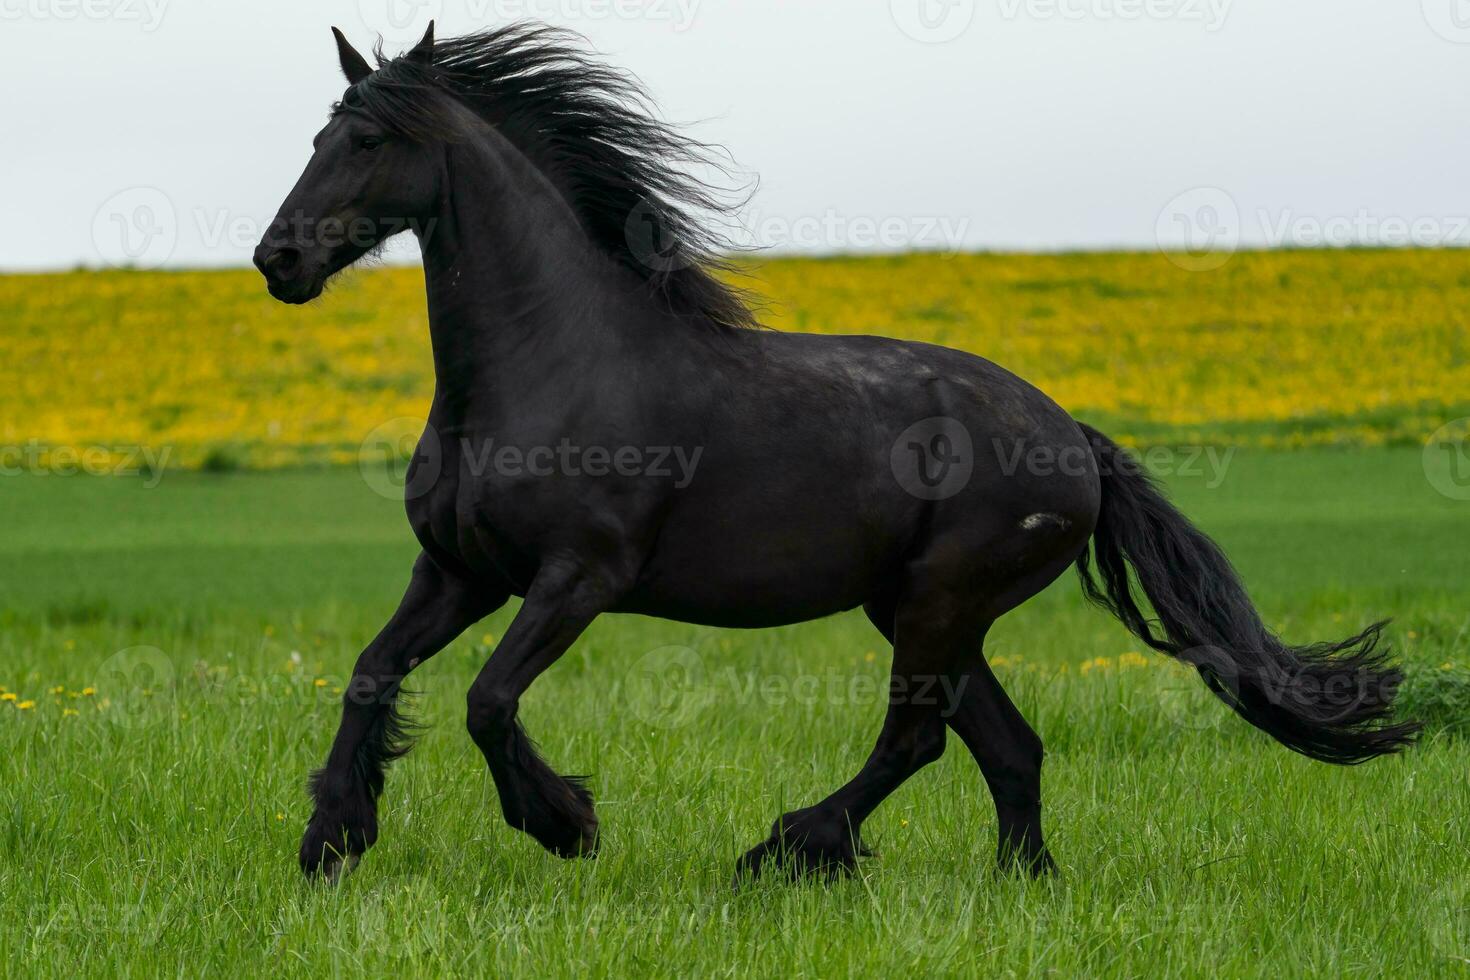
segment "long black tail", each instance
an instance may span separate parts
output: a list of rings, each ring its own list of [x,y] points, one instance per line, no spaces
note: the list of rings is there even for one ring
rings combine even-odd
[[[1383,622],[1345,640],[1302,647],[1287,646],[1263,624],[1238,575],[1220,548],[1171,505],[1151,478],[1132,457],[1097,430],[1081,426],[1091,442],[1101,475],[1101,511],[1093,539],[1096,574],[1086,551],[1077,562],[1087,598],[1115,614],[1144,644],[1194,666],[1212,691],[1250,723],[1297,752],[1325,762],[1354,765],[1412,744],[1420,726],[1416,723],[1392,723],[1392,701],[1402,676],[1378,648]],[[1154,611],[1163,636],[1140,609],[1129,568]]]

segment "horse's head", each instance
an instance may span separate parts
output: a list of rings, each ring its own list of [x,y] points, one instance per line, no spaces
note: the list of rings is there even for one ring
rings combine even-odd
[[[356,86],[375,71],[334,27],[341,65],[350,87],[327,125],[314,137],[314,153],[255,251],[253,261],[265,277],[271,296],[286,303],[305,303],[319,296],[327,280],[404,229],[423,230],[437,193],[442,157],[421,141],[406,138],[365,111]],[[434,45],[432,22],[422,41],[397,62],[396,71],[431,70]]]

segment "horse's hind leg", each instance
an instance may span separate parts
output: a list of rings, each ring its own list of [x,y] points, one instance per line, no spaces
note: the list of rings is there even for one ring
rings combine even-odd
[[[1042,742],[1006,694],[982,655],[978,655],[960,676],[954,708],[945,720],[971,751],[991,792],[998,818],[998,862],[1003,869],[1019,868],[1037,876],[1054,870],[1055,865],[1045,845],[1041,825],[1040,779],[1043,753]]]
[[[300,847],[299,862],[306,875],[323,874],[332,880],[375,842],[377,835],[376,802],[382,790],[386,766],[407,749],[403,723],[396,709],[401,684],[407,674],[505,601],[508,594],[461,581],[438,568],[428,557],[420,556],[405,594],[392,618],[361,654],[344,694],[342,718],[326,764],[312,776],[310,787],[315,806]]]
[[[977,558],[966,579],[977,586],[971,601],[983,620],[970,645],[956,662],[955,697],[944,719],[971,751],[991,792],[998,817],[998,860],[1003,869],[1019,868],[1038,876],[1056,867],[1043,841],[1041,825],[1040,780],[1043,753],[1042,742],[1000,686],[983,654],[983,638],[995,619],[1040,591],[1070,565],[1085,542],[1078,527],[1078,522],[1027,527],[1022,535],[1002,535],[986,547],[976,549]]]
[[[979,637],[967,623],[945,614],[952,604],[946,597],[920,595],[898,603],[887,631],[888,611],[882,603],[869,606],[870,619],[895,640],[888,711],[876,745],[859,774],[817,805],[782,815],[775,823],[769,838],[742,856],[736,875],[758,876],[769,863],[781,864],[792,872],[834,875],[853,868],[861,823],[910,776],[942,755],[945,744],[944,712],[949,695],[951,667],[960,651],[973,648]]]

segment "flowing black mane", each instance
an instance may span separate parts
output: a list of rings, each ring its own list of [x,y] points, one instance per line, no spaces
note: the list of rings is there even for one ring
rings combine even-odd
[[[725,256],[733,247],[727,237],[705,225],[699,213],[728,217],[736,208],[719,189],[689,171],[710,168],[719,176],[729,177],[727,165],[710,146],[687,137],[654,115],[651,101],[637,79],[596,59],[585,50],[579,34],[541,25],[514,25],[434,43],[432,66],[408,57],[389,59],[377,48],[378,70],[352,87],[344,98],[345,108],[365,110],[389,129],[412,139],[454,138],[453,126],[430,96],[436,91],[447,92],[484,118],[532,160],[563,194],[594,244],[640,275],[673,312],[724,329],[755,326],[755,319],[742,294],[715,275],[731,269]]]

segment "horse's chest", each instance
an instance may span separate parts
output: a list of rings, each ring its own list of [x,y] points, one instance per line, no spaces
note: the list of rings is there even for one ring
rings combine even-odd
[[[521,520],[506,505],[518,496],[496,486],[495,478],[466,470],[465,461],[448,452],[438,461],[421,452],[407,474],[406,502],[409,521],[423,549],[441,565],[460,572],[505,582],[518,594],[523,593],[539,563],[535,538],[523,532],[535,525],[526,514]]]

